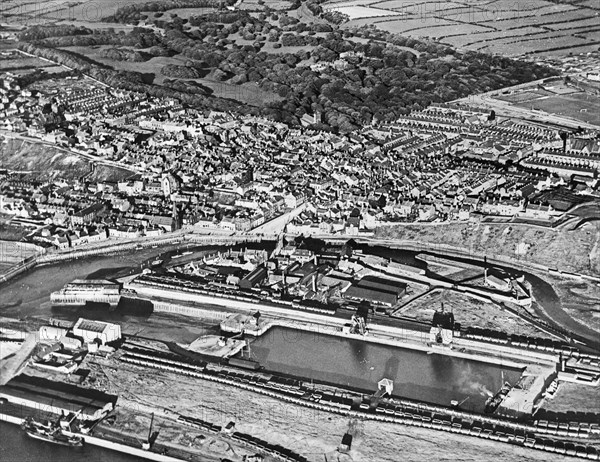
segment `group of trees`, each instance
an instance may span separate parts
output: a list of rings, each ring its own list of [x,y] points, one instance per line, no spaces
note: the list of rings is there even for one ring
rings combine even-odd
[[[136,28],[130,33],[94,33],[83,28],[33,28],[23,35],[29,46],[37,47],[36,53],[85,72],[109,84],[155,95],[167,95],[196,106],[256,113],[259,109],[215,97],[203,88],[182,81],[202,78],[209,72],[213,80],[237,84],[255,82],[263,90],[277,94],[286,99],[266,102],[260,110],[263,114],[288,123],[297,123],[304,114],[321,111],[325,125],[335,130],[345,131],[354,129],[373,120],[390,120],[414,110],[422,109],[433,102],[441,102],[553,75],[555,71],[534,64],[475,52],[458,53],[449,46],[432,41],[421,41],[388,33],[368,26],[345,31],[330,25],[305,24],[285,15],[261,18],[241,12],[236,14],[210,15],[189,18],[197,29],[192,32],[173,27],[160,36],[150,29]],[[135,72],[123,73],[55,47],[92,43],[149,49],[143,52],[124,49],[110,49],[103,52],[105,56],[117,60],[142,60],[152,56],[180,55],[188,60],[185,66],[170,64],[161,69],[162,74],[172,79],[164,87],[150,85],[152,78]],[[131,6],[129,11],[164,11],[176,4],[202,4],[201,0],[170,0],[164,3]],[[261,50],[264,44],[278,39],[285,48],[300,45],[311,48],[296,52],[270,53]],[[251,45],[236,45],[228,37],[235,33],[255,43]],[[313,63],[325,63],[320,70],[313,70],[308,66]],[[318,29],[322,32],[329,31],[325,36],[308,35]],[[226,18],[224,23],[212,19]]]
[[[169,64],[162,67],[161,74],[165,76],[180,79],[197,79],[202,77],[201,73],[196,69],[194,67],[171,64]]]
[[[97,30],[92,31],[86,28],[64,29],[61,34],[57,32],[53,35],[48,35],[47,31],[39,34],[40,38],[22,39],[23,41],[38,43],[46,47],[61,48],[71,46],[85,46],[112,45],[137,48],[145,48],[157,46],[161,44],[159,37],[152,31],[146,28],[135,27],[131,32],[127,33],[123,31],[117,33],[111,28],[104,30]],[[69,32],[79,32],[77,33],[67,33]]]
[[[181,8],[203,8],[210,9],[233,5],[236,0],[163,0],[159,1],[154,1],[129,5],[118,8],[114,15],[104,18],[104,21],[131,24],[137,24],[142,18],[143,12],[163,12],[174,9]]]

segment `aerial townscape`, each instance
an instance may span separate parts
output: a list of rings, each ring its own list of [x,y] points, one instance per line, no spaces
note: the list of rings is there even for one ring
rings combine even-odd
[[[0,5],[0,461],[88,460],[186,462],[385,462],[443,460],[498,461],[600,460],[600,9],[597,0],[536,0],[523,4],[502,0],[441,3],[422,0],[127,0],[33,2],[16,0]]]

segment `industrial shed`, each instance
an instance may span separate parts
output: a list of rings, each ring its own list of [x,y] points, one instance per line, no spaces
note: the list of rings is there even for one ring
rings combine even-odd
[[[81,411],[80,418],[90,420],[96,420],[112,410],[117,400],[117,396],[107,394],[99,391],[82,388],[68,384],[26,375],[21,375],[12,379],[5,385],[0,387],[0,397],[4,398],[11,403],[25,406],[36,410],[58,414]]]
[[[363,288],[375,290],[395,294],[399,298],[403,296],[406,292],[407,284],[397,281],[389,279],[369,275],[365,276],[357,282],[356,286]]]
[[[252,289],[258,285],[267,278],[268,274],[267,269],[263,266],[259,266],[247,275],[241,280],[240,279],[239,287],[243,289]]]
[[[388,306],[394,306],[398,301],[398,295],[389,292],[385,292],[375,289],[370,289],[353,285],[344,292],[344,298],[359,301],[366,301],[374,304]]]
[[[82,339],[84,343],[92,343],[98,340],[103,344],[105,344],[121,339],[121,329],[120,325],[98,321],[94,321],[80,318],[74,326],[72,332],[74,336]]]

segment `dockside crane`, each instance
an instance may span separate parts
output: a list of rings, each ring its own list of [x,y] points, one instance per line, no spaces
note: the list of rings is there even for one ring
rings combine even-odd
[[[158,435],[158,432],[152,432],[153,426],[154,416],[156,416],[152,412],[150,425],[148,435],[146,441],[142,442],[142,449],[148,451],[149,451],[152,445],[156,439]]]

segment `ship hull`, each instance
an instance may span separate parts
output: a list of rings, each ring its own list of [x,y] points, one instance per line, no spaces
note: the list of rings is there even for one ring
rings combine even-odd
[[[81,439],[62,439],[54,437],[50,435],[46,435],[26,430],[26,434],[31,438],[36,439],[54,444],[71,447],[80,447],[84,444]]]

